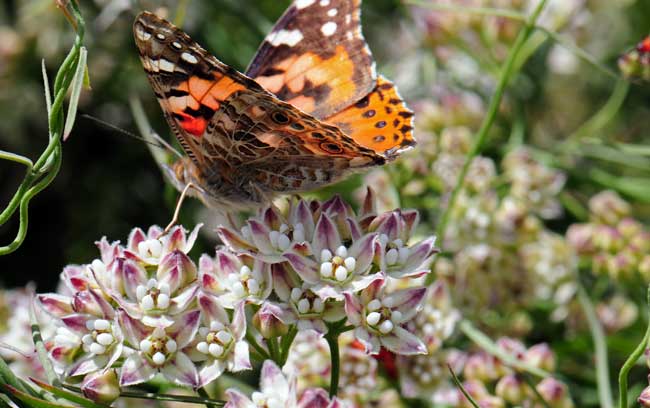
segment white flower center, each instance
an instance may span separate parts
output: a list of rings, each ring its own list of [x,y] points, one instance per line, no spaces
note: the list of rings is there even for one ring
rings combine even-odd
[[[366,326],[376,333],[381,335],[385,335],[391,333],[396,325],[402,324],[402,313],[397,310],[391,310],[393,303],[390,298],[386,298],[381,301],[378,299],[374,299],[367,304],[365,310],[366,314],[365,319]]]
[[[150,279],[146,285],[138,285],[136,289],[136,296],[142,310],[146,312],[157,311],[164,311],[168,309],[170,305],[170,287],[167,283],[159,282],[155,279]]]
[[[89,331],[89,333],[82,336],[81,340],[82,342],[84,351],[88,352],[95,355],[101,355],[106,353],[116,342],[112,327],[112,322],[104,319],[98,319],[94,320],[88,320],[86,323],[86,327]]]
[[[410,250],[404,243],[400,238],[396,239],[391,242],[387,235],[383,234],[379,238],[379,239],[386,249],[385,258],[387,266],[391,266],[404,265],[410,255]]]
[[[141,258],[145,259],[155,259],[159,258],[162,253],[162,243],[157,239],[149,239],[144,241],[143,241],[138,244],[138,253]]]
[[[178,346],[175,340],[168,336],[163,329],[158,327],[154,330],[152,334],[139,343],[140,351],[156,366],[162,366],[174,355],[177,350]]]
[[[210,323],[210,327],[203,327],[199,328],[199,338],[205,339],[196,345],[196,349],[201,353],[219,359],[227,357],[234,343],[234,337],[230,329],[217,320]]]
[[[313,317],[322,314],[325,308],[325,304],[322,299],[321,299],[308,289],[304,291],[299,288],[293,288],[291,292],[291,304],[298,314],[304,317]]]
[[[290,226],[286,224],[282,224],[279,229],[270,231],[268,238],[273,248],[282,252],[287,250],[293,242],[301,242],[305,241],[305,233],[303,223],[298,223],[293,226]]]
[[[232,273],[228,275],[227,279],[232,292],[236,297],[241,299],[250,296],[260,296],[263,291],[264,280],[262,274],[257,270],[251,270],[249,266],[244,265],[240,269],[239,273]]]
[[[321,253],[321,259],[320,272],[321,278],[330,281],[332,281],[339,284],[348,281],[353,274],[356,267],[356,260],[354,257],[348,256],[348,249],[342,245],[337,248],[334,255],[329,249],[323,249]]]

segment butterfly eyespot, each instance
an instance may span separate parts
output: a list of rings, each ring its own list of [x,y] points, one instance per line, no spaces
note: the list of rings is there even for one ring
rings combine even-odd
[[[330,142],[320,143],[321,150],[322,149],[327,152],[333,154],[340,153],[344,150],[338,144]]]
[[[285,124],[289,122],[289,118],[284,114],[280,112],[275,112],[272,116],[273,120],[278,123],[281,124]]]
[[[325,137],[322,133],[318,132],[312,132],[312,134],[311,134],[314,139],[318,139],[321,140],[325,138]]]
[[[295,122],[291,124],[291,128],[292,128],[296,130],[303,130],[306,128],[303,125],[297,122]]]

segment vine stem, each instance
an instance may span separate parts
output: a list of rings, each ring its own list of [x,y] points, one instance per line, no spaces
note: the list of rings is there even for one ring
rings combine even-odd
[[[579,285],[577,294],[579,302],[585,314],[590,329],[594,344],[596,365],[597,384],[600,406],[603,408],[614,408],[609,375],[607,346],[604,331],[598,319],[592,303],[583,287]]]
[[[335,332],[329,332],[325,337],[328,344],[330,350],[331,366],[331,373],[329,394],[331,398],[337,395],[338,391],[339,380],[340,372],[340,355],[338,341],[339,334],[336,330]]]
[[[628,373],[637,362],[642,355],[650,340],[650,324],[648,324],[645,334],[642,340],[630,355],[621,368],[618,376],[619,396],[619,401],[618,408],[628,408]],[[647,303],[650,307],[650,287],[648,287]]]
[[[443,244],[445,231],[450,218],[451,212],[464,183],[468,171],[473,160],[479,153],[495,120],[503,95],[513,73],[513,68],[518,56],[524,45],[534,29],[535,23],[546,3],[546,0],[541,0],[528,19],[527,18],[526,24],[519,33],[514,44],[509,53],[508,57],[503,66],[496,89],[491,99],[486,116],[477,134],[476,139],[469,153],[466,158],[446,207],[439,221],[436,231],[436,235],[438,238],[438,244],[441,248]],[[433,274],[426,278],[429,284],[434,277]]]

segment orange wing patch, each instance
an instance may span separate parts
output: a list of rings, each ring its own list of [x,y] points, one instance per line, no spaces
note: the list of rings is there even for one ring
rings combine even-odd
[[[373,91],[361,100],[338,113],[325,119],[324,121],[337,126],[359,144],[384,155],[389,159],[393,159],[401,152],[417,144],[412,135],[413,125],[413,113],[406,105],[399,95],[393,83],[380,76]]]
[[[180,83],[171,89],[174,96],[168,96],[168,101],[173,115],[185,131],[198,138],[201,138],[207,127],[209,120],[220,107],[222,103],[228,99],[233,93],[246,89],[245,86],[224,75],[215,72],[214,76],[215,80],[204,79],[196,76],[192,76],[187,80]]]
[[[299,55],[291,55],[272,68],[272,75],[259,76],[254,79],[266,89],[282,99],[306,112],[319,117],[324,111],[320,108],[332,106],[340,106],[348,101],[353,100],[358,91],[355,81],[355,65],[344,46],[339,45],[331,57],[325,59],[315,53],[309,52]]]

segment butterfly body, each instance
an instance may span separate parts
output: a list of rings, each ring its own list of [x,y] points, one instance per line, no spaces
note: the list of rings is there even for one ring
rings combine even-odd
[[[134,24],[134,35],[142,63],[169,124],[187,156],[166,168],[167,177],[180,189],[191,182],[195,187],[195,194],[210,207],[230,209],[259,206],[266,203],[276,194],[308,191],[337,181],[354,171],[384,164],[415,143],[410,134],[411,113],[405,106],[389,81],[376,77],[371,57],[362,39],[358,25],[358,1],[328,1],[326,15],[332,15],[331,9],[344,12],[340,26],[332,21],[321,23],[320,51],[314,48],[314,30],[300,27],[308,12],[315,13],[321,3],[297,0],[284,15],[262,45],[248,72],[254,79],[222,63],[170,23],[148,12],[140,13]],[[341,28],[348,24],[346,31],[337,34],[333,26]]]

